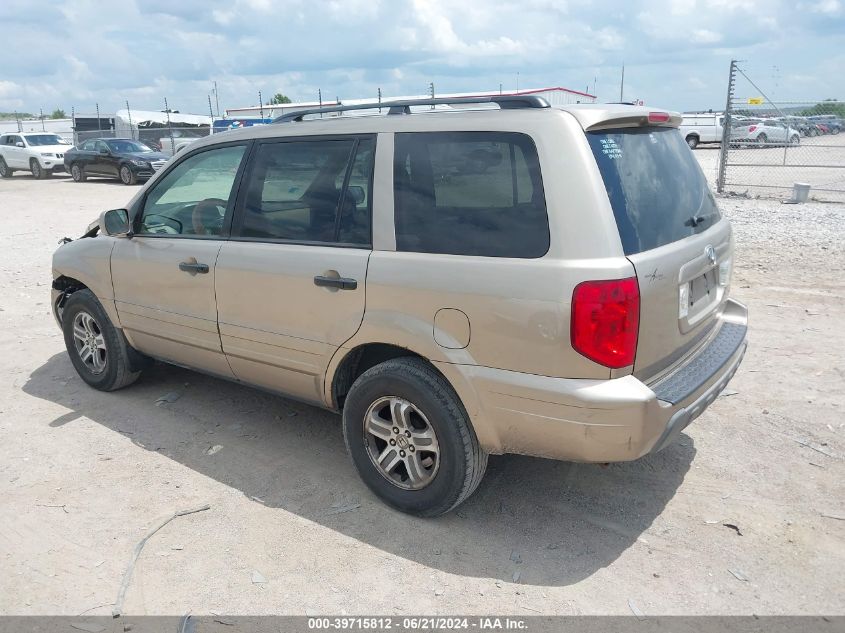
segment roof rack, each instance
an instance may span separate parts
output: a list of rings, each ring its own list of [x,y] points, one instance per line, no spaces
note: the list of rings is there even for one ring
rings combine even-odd
[[[401,100],[359,104],[331,106],[297,111],[284,114],[274,119],[273,123],[296,122],[301,122],[305,116],[320,114],[341,112],[357,110],[388,109],[388,115],[405,114],[411,114],[411,106],[456,105],[493,103],[498,105],[500,109],[549,108],[549,103],[543,98],[532,95],[503,95],[501,96],[465,97]]]

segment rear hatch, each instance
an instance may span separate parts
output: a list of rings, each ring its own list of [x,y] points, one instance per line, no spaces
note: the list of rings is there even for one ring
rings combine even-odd
[[[677,129],[669,127],[632,127],[588,131],[587,136],[602,176],[614,214],[625,255],[635,268],[640,292],[640,322],[634,374],[641,379],[653,378],[692,349],[711,332],[727,296],[732,253],[731,227],[726,220],[722,220],[714,198],[698,163]]]

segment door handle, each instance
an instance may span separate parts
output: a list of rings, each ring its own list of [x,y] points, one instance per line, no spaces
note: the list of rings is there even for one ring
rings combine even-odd
[[[349,278],[340,278],[321,276],[315,276],[314,281],[315,285],[323,287],[334,287],[343,290],[353,290],[357,289],[357,280]]]
[[[179,269],[182,271],[194,274],[200,273],[201,274],[205,274],[209,272],[209,266],[205,264],[193,262],[180,262],[179,265]]]

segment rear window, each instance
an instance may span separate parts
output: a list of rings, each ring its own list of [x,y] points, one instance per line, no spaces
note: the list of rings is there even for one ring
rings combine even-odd
[[[541,258],[549,249],[549,230],[545,202],[536,149],[531,138],[523,134],[499,132],[454,132],[450,133],[400,133],[395,135],[394,166],[394,194],[396,242],[398,251],[521,258]]]
[[[720,220],[720,215],[713,196],[697,162],[678,130],[671,128],[629,128],[589,132],[587,136],[602,176],[613,211],[625,254],[629,255],[660,247],[706,230]]]

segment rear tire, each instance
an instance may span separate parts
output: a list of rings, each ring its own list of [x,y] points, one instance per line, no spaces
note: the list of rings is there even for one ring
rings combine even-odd
[[[694,135],[689,135],[685,139],[690,149],[693,150],[699,145],[699,138]]]
[[[0,156],[0,178],[11,178],[13,174],[13,170],[9,167],[2,156]]]
[[[798,145],[800,142],[800,136],[798,135],[793,135],[790,139],[790,144],[793,145]]]
[[[756,141],[759,146],[764,147],[767,145],[768,141],[767,136],[763,133],[762,133],[757,137]]]
[[[48,170],[43,169],[37,159],[30,159],[30,170],[32,174],[35,179],[46,179],[50,174]]]
[[[120,167],[119,174],[120,179],[123,184],[128,185],[135,185],[137,182],[137,177],[130,167],[124,164]]]
[[[347,449],[362,480],[384,502],[406,513],[424,517],[435,517],[450,511],[468,498],[478,486],[486,469],[487,455],[481,448],[462,403],[450,385],[431,365],[419,358],[406,357],[389,360],[369,369],[356,379],[345,401],[343,412],[343,431]]]
[[[83,167],[76,163],[71,165],[70,173],[72,177],[75,182],[85,182],[87,179],[87,175],[86,175]]]
[[[75,369],[79,375],[89,386],[102,391],[112,391],[128,386],[137,380],[141,372],[131,370],[131,356],[140,356],[127,342],[122,332],[114,327],[105,311],[93,293],[87,289],[75,291],[68,299],[62,313],[62,328],[67,350]]]

